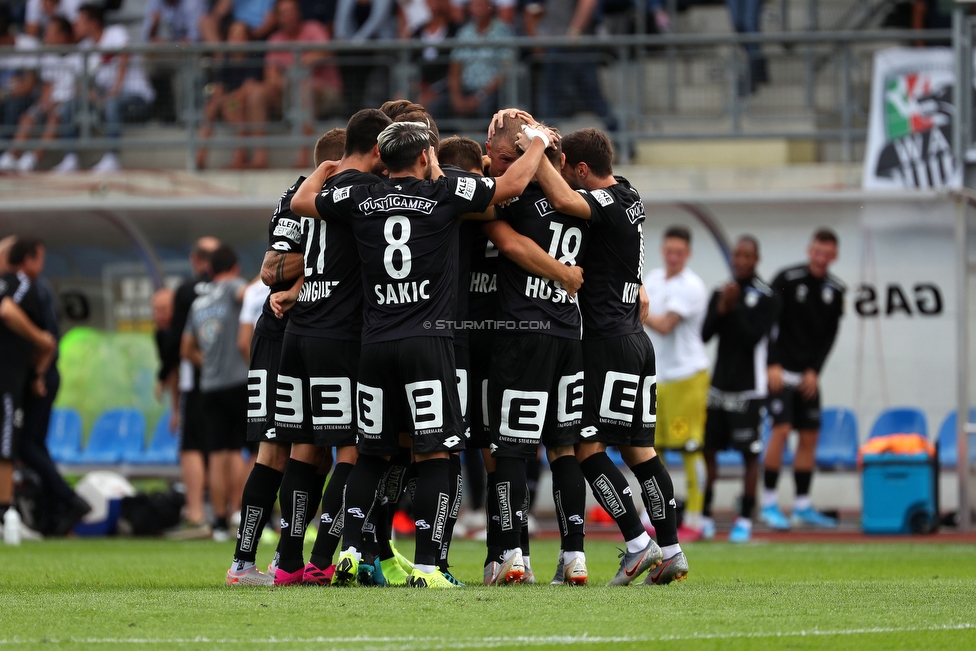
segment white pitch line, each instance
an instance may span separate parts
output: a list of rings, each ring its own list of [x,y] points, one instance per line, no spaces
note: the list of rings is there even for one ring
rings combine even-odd
[[[792,631],[707,633],[698,633],[656,636],[593,636],[587,635],[491,637],[462,640],[442,638],[398,637],[309,637],[305,638],[287,637],[276,637],[243,639],[239,638],[213,638],[201,636],[190,638],[44,638],[44,642],[99,645],[124,644],[163,645],[182,644],[262,644],[266,645],[285,644],[368,645],[374,649],[388,648],[394,650],[425,649],[492,648],[507,646],[582,645],[619,643],[646,643],[675,641],[810,637],[843,636],[943,631],[976,630],[976,623],[958,623],[917,627],[879,627],[852,629],[819,629]],[[36,639],[0,639],[0,645],[29,644],[37,643]]]

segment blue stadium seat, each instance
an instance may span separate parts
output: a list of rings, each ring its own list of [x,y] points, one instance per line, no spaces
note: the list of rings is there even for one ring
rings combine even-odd
[[[180,438],[178,433],[171,433],[169,429],[170,412],[168,410],[157,420],[152,432],[150,441],[145,450],[134,451],[129,447],[123,457],[123,461],[135,464],[165,465],[178,463]]]
[[[858,428],[856,416],[851,410],[844,408],[827,408],[822,411],[820,432],[815,455],[816,465],[820,468],[830,469],[855,468],[857,464],[858,438]]]
[[[957,440],[957,410],[952,410],[941,425],[938,435],[939,465],[946,468],[956,468],[958,459]],[[969,457],[971,463],[976,463],[976,447],[974,439],[970,436]],[[976,408],[970,408],[969,417],[969,422],[976,422]]]
[[[681,467],[683,464],[682,452],[675,450],[667,449],[663,451],[663,461],[667,467]]]
[[[107,411],[100,415],[93,425],[86,445],[79,458],[77,463],[90,464],[118,464],[126,455],[133,455],[135,451],[142,451],[145,438],[145,422],[141,413],[131,408],[121,408]]]
[[[913,433],[928,437],[926,416],[920,409],[908,407],[887,409],[879,415],[872,428],[868,438],[901,433]]]
[[[47,448],[53,460],[57,463],[71,464],[77,462],[81,451],[82,433],[82,420],[80,415],[76,410],[68,408],[56,408],[52,410],[46,440]]]

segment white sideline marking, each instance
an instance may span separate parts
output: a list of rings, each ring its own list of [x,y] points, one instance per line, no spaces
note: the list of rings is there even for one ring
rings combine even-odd
[[[852,629],[757,632],[699,633],[656,636],[543,636],[491,637],[460,641],[456,639],[407,637],[372,637],[368,636],[346,637],[277,637],[242,639],[238,638],[213,638],[201,636],[190,638],[44,638],[44,642],[100,645],[121,644],[170,645],[177,644],[347,644],[369,644],[374,649],[389,649],[393,650],[418,649],[492,648],[507,646],[580,645],[618,643],[638,643],[693,640],[720,640],[750,638],[782,638],[826,636],[841,636],[963,630],[976,630],[976,623],[960,623],[917,627],[880,627]],[[35,639],[0,639],[0,645],[26,644],[37,643]]]

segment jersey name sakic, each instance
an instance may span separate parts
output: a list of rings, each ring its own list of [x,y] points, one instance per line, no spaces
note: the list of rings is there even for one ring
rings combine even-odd
[[[456,308],[458,269],[458,218],[465,213],[481,213],[488,209],[496,187],[492,178],[443,177],[435,181],[399,176],[373,185],[345,185],[328,188],[316,197],[319,215],[348,223],[354,232],[362,265],[364,301],[362,344],[367,344],[419,336],[453,336],[453,322]]]

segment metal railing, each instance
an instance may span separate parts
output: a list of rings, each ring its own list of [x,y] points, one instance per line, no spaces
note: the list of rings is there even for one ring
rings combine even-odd
[[[888,30],[734,35],[616,35],[609,37],[492,40],[490,47],[518,51],[499,92],[500,105],[537,109],[545,62],[567,65],[584,63],[598,68],[601,87],[618,123],[611,134],[626,161],[636,141],[732,138],[784,138],[839,143],[842,160],[854,160],[854,146],[865,137],[873,52],[880,47],[950,39],[951,31]],[[91,73],[83,70],[78,77],[74,121],[78,136],[42,141],[34,135],[16,146],[21,149],[44,147],[51,150],[122,150],[185,149],[187,168],[194,167],[198,150],[249,147],[294,148],[309,146],[311,135],[343,123],[352,111],[396,97],[418,99],[422,52],[432,46],[418,41],[394,40],[360,45],[346,42],[225,45],[140,45],[118,51],[141,57],[148,72],[161,82],[148,128],[126,125],[121,141],[105,137]],[[269,52],[290,52],[294,55],[276,111],[262,124],[214,125],[214,134],[205,141],[198,135],[205,120],[205,91],[219,72],[229,70],[234,57],[246,53],[259,59]],[[302,52],[327,52],[340,72],[359,71],[363,74],[344,74],[346,103],[321,112],[303,96],[303,85],[316,73],[300,62]],[[769,66],[771,82],[752,94],[743,91],[743,78],[749,74],[745,44],[760,44]],[[483,117],[436,116],[441,131],[483,137],[486,121]],[[440,64],[450,61],[450,51],[472,45],[448,39],[436,47]],[[370,70],[377,72],[372,89],[350,86],[363,81]],[[44,48],[37,55],[77,53],[73,48]],[[0,134],[0,151],[14,146],[9,131]],[[535,115],[557,124],[571,115]],[[824,63],[812,71],[809,63],[811,55]],[[368,103],[348,105],[351,94]],[[19,56],[23,53],[2,50],[0,57]]]

